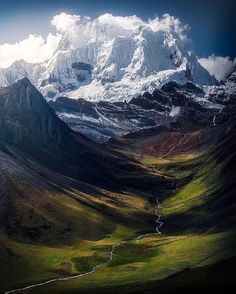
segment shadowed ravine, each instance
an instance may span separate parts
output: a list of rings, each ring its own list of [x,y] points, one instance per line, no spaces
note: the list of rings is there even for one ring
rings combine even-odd
[[[105,262],[103,262],[95,266],[94,266],[92,270],[85,273],[80,274],[72,276],[57,278],[51,279],[44,282],[38,283],[37,283],[24,287],[8,291],[3,294],[6,294],[15,293],[20,292],[25,290],[29,290],[33,288],[42,286],[61,281],[67,281],[73,279],[79,278],[85,276],[95,273],[99,268],[113,261],[115,251],[119,248],[120,245],[128,241],[129,240],[125,240],[117,243],[113,245],[109,255],[109,259]],[[156,234],[161,234],[161,231],[159,230],[163,224],[160,220],[161,216],[158,211],[159,209],[160,204],[158,199],[156,199],[155,215],[157,216],[156,223],[157,224],[155,228],[156,230]],[[135,238],[138,240],[144,237],[152,235],[152,234],[148,233],[150,234],[142,234]]]

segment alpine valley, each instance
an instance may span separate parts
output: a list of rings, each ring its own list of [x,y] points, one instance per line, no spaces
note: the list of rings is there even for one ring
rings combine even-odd
[[[44,293],[48,294],[99,293],[161,293],[212,293],[216,291],[229,291],[236,286],[236,182],[236,67],[232,69],[220,82],[200,64],[195,53],[189,49],[189,44],[184,29],[177,20],[167,15],[146,22],[137,17],[116,17],[110,14],[105,14],[95,19],[78,16],[72,26],[61,34],[57,48],[49,59],[40,63],[29,63],[24,60],[17,60],[8,67],[0,69],[0,293]],[[165,25],[170,19],[175,23],[171,26]]]

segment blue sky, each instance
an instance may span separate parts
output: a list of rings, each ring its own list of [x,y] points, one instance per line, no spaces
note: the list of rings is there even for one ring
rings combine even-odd
[[[96,17],[107,12],[117,15],[137,15],[145,19],[152,18],[156,15],[160,16],[164,13],[168,13],[177,17],[184,23],[190,24],[191,28],[189,35],[193,42],[194,49],[199,56],[207,56],[213,54],[217,55],[235,57],[236,47],[235,35],[236,7],[236,0],[214,0],[197,0],[199,1],[188,0],[118,0],[114,1],[110,0],[62,0],[58,1],[54,0],[40,0],[36,1],[30,0],[0,0],[0,44],[15,42],[27,37],[31,33],[46,36],[52,29],[50,22],[51,18],[56,14],[63,12],[84,15],[88,15],[91,17]]]

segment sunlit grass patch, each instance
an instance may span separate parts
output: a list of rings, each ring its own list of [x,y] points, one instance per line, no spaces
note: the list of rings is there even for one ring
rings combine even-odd
[[[96,273],[76,279],[64,282],[59,282],[55,284],[36,289],[30,292],[35,293],[57,293],[76,293],[76,291],[81,291],[84,293],[92,293],[102,288],[125,285],[139,285],[137,284],[161,279],[188,268],[195,267],[216,262],[216,261],[227,258],[236,253],[235,240],[236,232],[226,232],[228,233],[204,234],[194,235],[166,236],[150,235],[142,239],[125,242],[117,249],[113,260],[99,269]]]

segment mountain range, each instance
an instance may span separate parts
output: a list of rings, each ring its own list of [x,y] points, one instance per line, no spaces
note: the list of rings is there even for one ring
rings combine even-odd
[[[194,52],[187,50],[187,42],[181,31],[174,27],[168,29],[155,24],[154,20],[147,23],[142,22],[138,19],[133,19],[132,26],[109,22],[111,15],[104,15],[92,21],[87,18],[81,18],[77,21],[76,25],[62,34],[59,44],[53,55],[48,61],[38,64],[30,64],[23,60],[16,61],[8,68],[0,69],[0,85],[8,86],[25,77],[37,88],[56,111],[57,115],[73,129],[80,132],[97,142],[103,142],[112,137],[140,129],[156,126],[175,119],[178,114],[186,107],[194,107],[201,111],[205,109],[214,109],[217,113],[227,101],[231,101],[235,95],[234,71],[223,81],[219,83],[199,62]]]
[[[128,102],[114,102],[104,101],[92,102],[81,98],[77,99],[71,99],[67,97],[59,97],[54,101],[49,101],[50,106],[56,111],[57,115],[73,129],[82,133],[91,139],[98,142],[104,142],[110,138],[122,135],[131,132],[164,124],[175,120],[180,114],[194,115],[195,112],[202,113],[211,111],[214,118],[225,106],[234,104],[236,92],[235,84],[235,70],[227,78],[218,85],[210,86],[206,86],[198,85],[190,81],[183,85],[173,81],[166,83],[162,87],[151,92],[145,92],[132,99]]]

